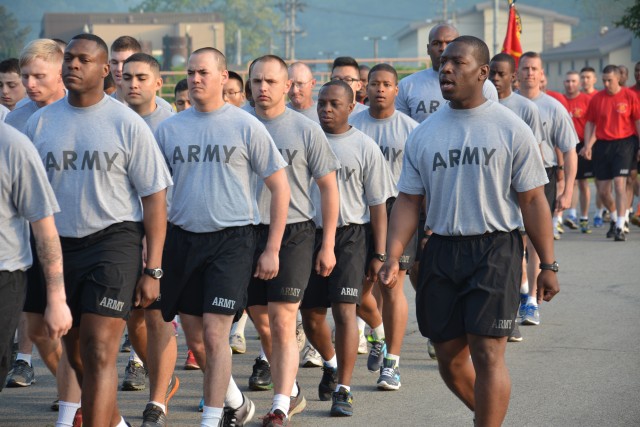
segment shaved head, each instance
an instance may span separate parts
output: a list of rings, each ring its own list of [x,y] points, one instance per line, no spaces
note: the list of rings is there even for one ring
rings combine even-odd
[[[311,68],[306,64],[302,62],[295,62],[288,67],[289,78],[294,79],[301,79],[305,80],[313,78],[313,74]]]
[[[443,30],[455,33],[456,37],[456,39],[459,35],[459,33],[456,27],[450,24],[446,23],[442,23],[435,26],[430,30],[429,35],[429,42],[430,42],[436,38],[437,34]]]

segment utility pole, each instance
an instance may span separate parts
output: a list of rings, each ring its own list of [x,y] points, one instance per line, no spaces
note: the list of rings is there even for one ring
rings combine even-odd
[[[494,0],[493,11],[493,36],[494,40],[493,47],[493,55],[496,55],[498,52],[498,22],[499,4],[499,0]]]
[[[378,59],[378,54],[379,48],[378,50],[380,40],[384,40],[383,41],[387,39],[387,36],[364,36],[363,39],[367,41],[371,40],[372,42],[373,40],[373,54],[374,59]]]
[[[296,13],[304,11],[305,4],[298,0],[284,0],[284,2],[279,4],[280,9],[283,10],[285,17],[284,27],[280,32],[284,34],[285,59],[291,60],[295,60],[295,48],[296,36],[299,34],[304,34],[304,31],[296,26]]]

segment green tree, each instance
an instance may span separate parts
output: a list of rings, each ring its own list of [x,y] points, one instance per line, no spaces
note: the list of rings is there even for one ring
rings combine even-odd
[[[222,16],[225,26],[225,34],[226,54],[230,62],[234,61],[237,51],[237,31],[241,30],[243,61],[269,52],[271,41],[281,22],[281,17],[274,9],[274,0],[144,0],[138,5],[131,8],[132,11],[161,12],[217,12]]]
[[[7,11],[4,6],[0,5],[0,60],[12,57],[17,57],[22,49],[25,39],[31,30],[27,27],[20,28],[18,22],[13,14]]]
[[[636,37],[640,37],[640,0],[636,0],[634,4],[625,9],[625,13],[619,21],[615,22],[616,26],[620,26],[625,28],[633,32]]]

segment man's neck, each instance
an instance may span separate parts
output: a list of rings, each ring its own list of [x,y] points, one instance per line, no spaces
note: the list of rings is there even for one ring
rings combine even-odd
[[[510,88],[503,91],[499,91],[498,94],[499,101],[500,100],[505,99],[509,97],[513,93],[511,89]]]
[[[370,116],[376,119],[385,119],[391,117],[395,112],[395,106],[393,105],[389,107],[379,107],[371,104],[368,110]]]
[[[608,89],[606,89],[606,92],[610,95],[615,95],[619,93],[623,88],[623,86],[619,86],[615,91]]]
[[[193,102],[192,104],[196,111],[204,113],[212,112],[221,108],[225,105],[225,101],[221,98],[217,99],[204,103],[199,103]]]
[[[55,95],[52,96],[48,99],[40,102],[36,101],[36,104],[38,108],[42,108],[43,107],[51,104],[65,97],[65,90],[63,86]]]
[[[157,105],[154,98],[152,101],[146,104],[138,105],[134,106],[134,105],[129,104],[129,107],[142,117],[143,117],[147,116],[151,114],[157,109]]]
[[[521,87],[519,90],[519,93],[529,99],[533,99],[539,96],[542,92],[538,87],[529,88],[525,88]]]
[[[596,91],[594,87],[587,89],[584,90],[584,93],[589,94],[590,94]]]
[[[307,102],[304,103],[304,105],[294,105],[292,101],[291,105],[297,110],[301,110],[300,111],[309,109],[309,108],[313,107],[314,103],[312,99]]]
[[[256,113],[259,117],[267,119],[271,119],[275,118],[279,116],[285,112],[286,106],[284,102],[284,97],[281,102],[271,108],[265,109],[256,104],[255,109]]]
[[[99,103],[106,96],[101,87],[87,92],[81,93],[69,91],[67,96],[69,104],[75,107],[84,108],[92,106]]]
[[[580,93],[578,90],[577,92],[571,93],[565,93],[565,97],[568,99],[573,99],[577,98],[580,94]]]

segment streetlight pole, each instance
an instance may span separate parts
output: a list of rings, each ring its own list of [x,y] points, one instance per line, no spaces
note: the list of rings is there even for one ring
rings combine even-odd
[[[373,51],[374,59],[378,59],[378,54],[379,48],[378,50],[380,40],[386,40],[388,36],[365,36],[362,38],[366,41],[370,41],[369,40],[373,41]]]

